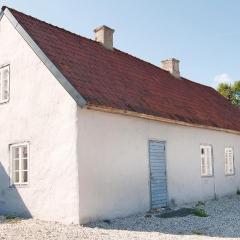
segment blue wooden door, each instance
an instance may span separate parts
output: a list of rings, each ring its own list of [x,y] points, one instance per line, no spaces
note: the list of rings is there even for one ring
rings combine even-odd
[[[160,141],[150,140],[149,143],[149,151],[150,173],[150,180],[151,208],[158,208],[162,207],[167,206],[168,201],[167,186],[166,165],[165,141]]]

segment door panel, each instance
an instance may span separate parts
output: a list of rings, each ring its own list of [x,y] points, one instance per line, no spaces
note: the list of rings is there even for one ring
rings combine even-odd
[[[150,140],[149,143],[149,151],[150,173],[150,181],[151,203],[151,208],[158,208],[166,206],[168,202],[167,186],[166,167],[165,141],[158,141]]]

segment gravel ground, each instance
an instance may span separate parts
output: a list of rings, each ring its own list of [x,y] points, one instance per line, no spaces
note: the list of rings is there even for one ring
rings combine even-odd
[[[205,204],[205,209],[209,215],[208,217],[199,217],[191,215],[185,217],[165,218],[160,218],[155,215],[146,217],[145,215],[140,215],[109,221],[93,223],[84,226],[72,225],[65,225],[57,223],[40,221],[31,219],[27,220],[18,220],[10,221],[8,220],[2,223],[0,217],[0,240],[8,239],[15,240],[21,240],[25,239],[32,240],[41,240],[46,239],[50,240],[81,239],[102,240],[109,239],[133,239],[137,240],[146,239],[150,240],[155,239],[164,239],[168,240],[173,239],[223,239],[240,238],[240,196],[236,195],[236,196],[227,197],[214,201],[210,201]]]

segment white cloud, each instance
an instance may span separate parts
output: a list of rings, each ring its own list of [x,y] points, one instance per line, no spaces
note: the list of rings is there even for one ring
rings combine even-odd
[[[227,83],[229,84],[234,82],[232,78],[226,73],[221,73],[223,74],[216,75],[214,78],[213,83],[213,87],[218,87],[216,86],[220,83]]]

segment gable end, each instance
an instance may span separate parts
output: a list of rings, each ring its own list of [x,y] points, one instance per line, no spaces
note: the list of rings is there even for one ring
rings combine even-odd
[[[17,31],[32,49],[39,58],[64,88],[72,97],[77,103],[80,107],[84,107],[86,105],[86,101],[80,94],[59,70],[40,48],[31,37],[20,24],[8,9],[9,8],[5,8],[0,14],[0,21],[4,14],[5,15]]]

